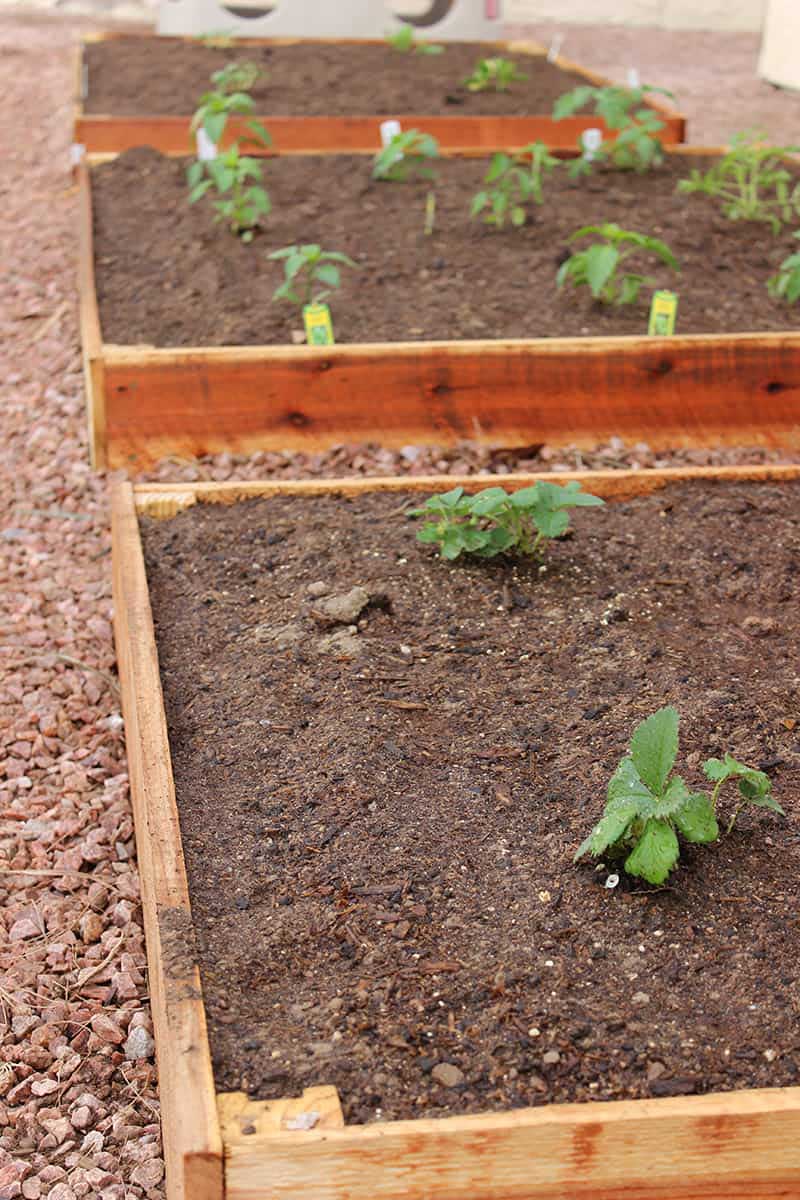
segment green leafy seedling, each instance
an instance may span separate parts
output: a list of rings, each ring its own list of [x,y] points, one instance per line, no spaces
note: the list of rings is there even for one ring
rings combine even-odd
[[[201,96],[199,104],[192,118],[190,128],[193,135],[202,128],[212,143],[216,144],[220,142],[230,115],[250,115],[255,110],[255,103],[247,91],[238,86],[245,80],[251,87],[260,74],[258,69],[253,63],[231,63],[212,75],[212,80],[217,86]],[[258,122],[250,121],[248,127],[258,132],[261,141],[270,139],[264,128]]]
[[[790,304],[795,304],[800,297],[800,252],[796,252],[782,261],[777,272],[769,279],[767,284],[769,292],[774,298],[784,300]],[[792,236],[800,239],[800,231],[796,231]]]
[[[491,487],[469,496],[460,487],[429,498],[421,508],[411,510],[409,516],[424,516],[427,520],[416,536],[420,542],[438,545],[443,558],[455,561],[463,552],[486,558],[505,552],[528,556],[543,554],[549,540],[563,536],[569,525],[570,508],[603,506],[603,499],[583,491],[578,481],[562,486],[539,480],[532,486],[508,494],[502,487]]]
[[[658,238],[622,229],[613,222],[600,225],[585,226],[571,235],[570,241],[583,237],[592,236],[601,239],[582,249],[575,251],[560,267],[556,278],[559,289],[568,283],[576,287],[587,286],[596,300],[606,304],[622,305],[636,303],[643,285],[653,286],[656,281],[645,275],[621,270],[624,263],[635,253],[648,252],[676,271],[680,270],[677,260],[665,243]]]
[[[470,213],[473,218],[482,213],[484,222],[497,228],[503,228],[508,218],[514,227],[521,227],[527,219],[527,204],[543,204],[543,179],[560,165],[560,160],[550,154],[545,144],[540,141],[527,146],[513,157],[501,151],[494,155],[484,181],[485,187],[472,198]]]
[[[800,212],[800,186],[783,161],[787,155],[798,152],[800,147],[792,145],[777,147],[764,142],[765,134],[761,131],[748,130],[734,135],[728,152],[716,160],[708,171],[692,170],[690,177],[678,183],[677,190],[683,194],[702,193],[720,202],[723,214],[732,221],[743,220],[767,223],[776,235],[784,223],[790,221]]]
[[[236,35],[230,31],[220,30],[218,31],[211,31],[198,35],[196,40],[206,47],[210,48],[227,49],[231,48],[236,42]]]
[[[704,764],[704,772],[717,782],[711,797],[701,792],[690,792],[681,776],[671,774],[677,757],[679,717],[675,707],[667,706],[648,717],[635,728],[630,745],[630,755],[623,758],[609,783],[604,815],[575,853],[574,862],[586,854],[612,858],[623,857],[626,872],[656,885],[663,884],[679,860],[680,850],[678,834],[689,843],[710,843],[718,838],[717,802],[721,785],[729,778],[738,777],[741,802],[729,826],[729,832],[742,806],[751,803],[784,812],[771,796],[770,782],[763,773],[738,762],[726,753],[725,760],[711,759]]]
[[[663,154],[658,135],[664,127],[664,123],[653,109],[644,104],[648,95],[658,94],[673,98],[672,93],[660,88],[644,85],[634,88],[613,85],[601,88],[584,85],[560,96],[553,108],[553,120],[560,120],[572,115],[590,103],[595,113],[615,135],[614,140],[604,141],[590,158],[584,153],[569,166],[570,177],[588,173],[594,163],[607,162],[620,170],[633,170],[643,173],[663,162]],[[583,151],[583,143],[579,138],[579,145]]]
[[[444,53],[444,46],[423,41],[417,39],[413,26],[404,23],[395,33],[389,32],[385,35],[387,44],[397,51],[404,53],[415,53],[429,56]]]
[[[414,129],[400,133],[392,138],[374,159],[372,174],[373,179],[384,182],[405,182],[413,175],[423,178],[433,178],[433,170],[428,165],[439,157],[439,148],[437,140],[431,136]]]
[[[221,155],[209,161],[194,161],[188,169],[187,179],[190,190],[189,203],[194,204],[212,189],[217,195],[213,205],[216,212],[215,220],[225,222],[230,230],[245,243],[251,242],[261,218],[270,212],[271,204],[268,193],[263,186],[263,171],[258,159],[241,154],[240,145],[246,139],[239,139]],[[254,133],[264,145],[269,144],[269,134],[253,121]]]
[[[515,63],[511,60],[501,57],[494,57],[479,60],[472,72],[463,82],[470,92],[479,92],[487,90],[502,92],[508,91],[513,83],[525,81],[528,76],[518,71]]]
[[[772,796],[770,779],[764,772],[747,766],[726,753],[724,759],[712,758],[705,761],[702,768],[708,779],[714,783],[711,802],[716,814],[720,791],[724,783],[732,779],[738,780],[738,803],[728,823],[726,833],[731,832],[742,809],[748,805],[767,808],[781,815],[785,815],[784,810]]]
[[[341,282],[339,264],[358,269],[358,265],[344,253],[324,251],[318,243],[286,247],[268,254],[269,260],[283,260],[285,281],[273,294],[272,301],[285,300],[297,305],[301,309],[307,305],[321,303]],[[322,290],[317,290],[320,284],[325,285]]]

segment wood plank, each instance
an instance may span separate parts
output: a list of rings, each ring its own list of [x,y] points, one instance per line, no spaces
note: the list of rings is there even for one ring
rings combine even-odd
[[[800,464],[767,464],[714,467],[679,467],[655,469],[594,470],[540,473],[359,477],[355,476],[336,479],[234,481],[163,484],[137,484],[133,490],[137,513],[160,519],[170,518],[198,503],[231,504],[245,499],[281,495],[314,496],[330,494],[352,496],[372,492],[438,492],[460,486],[470,493],[492,485],[514,490],[544,480],[562,485],[572,481],[580,482],[583,488],[606,499],[624,499],[650,494],[670,485],[691,482],[788,482],[800,479]]]
[[[222,1148],[198,970],[193,951],[193,934],[149,597],[132,489],[129,484],[118,484],[112,498],[114,626],[120,677],[146,936],[150,995],[156,1040],[163,1125],[168,1200],[223,1200]]]
[[[344,1129],[344,1120],[337,1090],[329,1085],[306,1088],[299,1098],[286,1098],[268,1101],[253,1100],[244,1092],[221,1093],[216,1096],[224,1146],[228,1147],[241,1140],[245,1141],[251,1137],[272,1136],[282,1133],[292,1135],[311,1130]]]
[[[226,1200],[394,1200],[788,1200],[800,1197],[800,1088],[746,1091],[686,1098],[552,1106],[497,1114],[397,1122],[304,1134],[300,1140],[264,1135],[226,1141]]]
[[[236,453],[283,449],[317,451],[345,442],[376,441],[391,449],[410,444],[452,445],[463,440],[509,448],[536,444],[590,446],[615,435],[630,443],[647,442],[653,449],[735,445],[800,447],[800,333],[754,335],[701,335],[670,338],[602,338],[296,347],[161,349],[106,347],[104,352],[107,458],[110,467],[145,467],[170,454],[185,458],[227,450]]]
[[[94,469],[103,469],[106,464],[105,381],[102,337],[97,300],[94,265],[92,200],[88,164],[82,160],[76,167],[78,190],[78,269],[79,323],[81,338],[83,371],[89,435],[90,460]]]

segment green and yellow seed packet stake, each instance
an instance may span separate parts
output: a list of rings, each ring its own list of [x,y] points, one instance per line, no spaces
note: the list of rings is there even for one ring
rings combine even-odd
[[[317,303],[304,306],[303,311],[303,317],[307,343],[311,345],[333,345],[335,341],[330,310],[326,304]]]
[[[660,290],[653,293],[649,319],[648,332],[649,336],[669,336],[674,335],[678,301],[678,295],[668,290]]]

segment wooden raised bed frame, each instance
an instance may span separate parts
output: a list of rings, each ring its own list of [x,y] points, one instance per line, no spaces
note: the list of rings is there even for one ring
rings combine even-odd
[[[78,167],[80,202],[79,259],[80,317],[92,463],[97,468],[143,470],[166,456],[187,459],[216,452],[251,453],[258,450],[318,451],[337,444],[372,441],[394,449],[410,444],[452,445],[464,439],[508,449],[539,444],[592,446],[615,435],[630,443],[647,442],[653,449],[728,445],[800,448],[800,333],[619,337],[361,344],[326,347],[289,346],[166,348],[104,344],[95,289],[90,174],[85,162]],[[696,147],[678,147],[667,153],[690,156],[715,152]]]
[[[197,503],[228,503],[254,496],[447,489],[458,484],[474,490],[489,483],[517,487],[533,482],[535,475],[182,485],[116,485],[112,503],[114,619],[142,889],[150,984],[160,1079],[168,1200],[463,1200],[796,1200],[800,1193],[800,1088],[759,1089],[678,1098],[544,1106],[507,1112],[345,1127],[335,1087],[306,1088],[301,1098],[251,1102],[244,1093],[215,1094],[199,973],[190,953],[163,955],[161,931],[182,929],[191,947],[191,917],[150,605],[137,514],[167,518]],[[800,465],[577,473],[544,476],[559,483],[578,478],[591,491],[611,499],[643,494],[688,479],[773,481],[800,480]],[[312,1130],[291,1129],[292,1119],[302,1112],[318,1114]]]
[[[556,122],[547,114],[524,116],[430,116],[412,113],[391,114],[405,129],[418,128],[436,137],[443,151],[482,153],[503,148],[518,148],[537,140],[544,140],[551,149],[575,150],[580,134],[588,128],[605,126],[594,116],[575,116]],[[87,114],[83,109],[84,43],[133,36],[119,33],[87,34],[78,50],[75,98],[74,141],[84,146],[87,153],[118,153],[136,146],[149,145],[168,155],[184,155],[191,151],[190,116],[123,116]],[[380,125],[387,115],[339,116],[262,116],[258,117],[268,126],[273,142],[271,153],[376,152],[380,145]],[[647,102],[665,123],[660,136],[666,145],[686,141],[686,118],[655,98]],[[534,41],[485,42],[485,46],[516,55],[546,57],[547,49]],[[602,87],[611,81],[557,55],[552,61],[556,67],[581,75],[587,83]],[[297,38],[247,39],[252,45],[290,45],[302,40]],[[234,119],[229,123],[225,144],[245,131],[241,121]],[[382,44],[376,39],[317,39],[323,42]],[[197,39],[175,37],[161,40],[192,41]]]

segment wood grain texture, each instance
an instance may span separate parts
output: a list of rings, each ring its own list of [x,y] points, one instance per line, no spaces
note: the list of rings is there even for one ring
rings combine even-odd
[[[296,1141],[278,1135],[226,1140],[226,1200],[405,1200],[787,1200],[800,1198],[800,1088],[739,1092],[687,1098],[554,1106],[496,1114],[358,1126],[339,1131],[310,1131]]]
[[[581,133],[591,127],[606,127],[593,115],[575,116],[556,123],[548,113],[525,116],[431,116],[423,113],[393,113],[404,128],[417,128],[437,138],[442,152],[480,155],[498,149],[518,149],[539,139],[555,150],[574,151]],[[279,116],[263,114],[256,118],[266,124],[273,140],[269,154],[375,153],[381,144],[380,126],[386,115],[336,116]],[[73,140],[86,145],[88,153],[114,153],[149,144],[164,154],[178,156],[194,152],[190,129],[190,115],[174,117],[156,115],[124,116],[86,113],[78,91]],[[686,132],[686,118],[658,100],[648,101],[665,124],[659,136],[666,146],[684,141]],[[486,48],[541,58],[547,54],[543,46],[530,40],[486,42]],[[603,87],[609,80],[570,61],[556,57],[554,65],[584,77],[588,83]],[[227,145],[247,131],[243,119],[231,118],[222,144]],[[320,43],[375,44],[375,39],[318,39]],[[252,39],[254,44],[289,45],[302,39]],[[116,34],[117,38],[143,35]],[[161,39],[181,42],[181,38]],[[250,153],[263,153],[254,147]]]
[[[150,995],[157,1048],[168,1200],[223,1200],[222,1148],[198,969],[194,958],[192,926],[149,596],[132,489],[125,483],[116,486],[112,500],[114,626],[123,706],[147,948]]]
[[[189,458],[222,451],[289,450],[316,451],[347,442],[373,441],[394,449],[409,444],[451,445],[463,440],[503,447],[522,447],[540,444],[590,446],[615,435],[630,443],[647,442],[653,449],[729,445],[800,446],[800,333],[659,338],[593,338],[340,345],[326,348],[268,347],[169,349],[103,347],[106,459],[111,468],[143,468],[168,455]]]
[[[231,1146],[241,1141],[249,1143],[252,1138],[272,1137],[281,1132],[290,1136],[313,1130],[344,1129],[344,1119],[336,1087],[326,1085],[304,1089],[301,1096],[268,1101],[253,1100],[243,1092],[221,1093],[216,1096],[223,1141],[228,1153]]]

